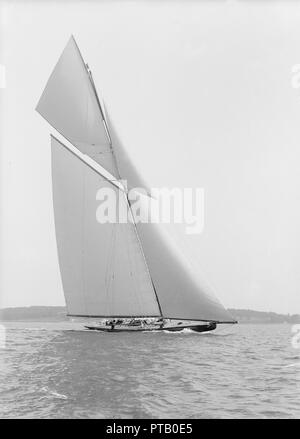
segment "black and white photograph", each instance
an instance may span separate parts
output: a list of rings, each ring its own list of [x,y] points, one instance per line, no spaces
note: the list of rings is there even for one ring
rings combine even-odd
[[[300,419],[300,1],[199,0],[60,0],[0,0],[0,419],[95,419],[105,421],[103,432],[108,437],[150,437],[155,434],[193,435],[193,421],[207,419]]]

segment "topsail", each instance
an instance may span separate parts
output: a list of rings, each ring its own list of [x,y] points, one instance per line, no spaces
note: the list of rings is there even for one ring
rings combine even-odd
[[[102,223],[97,221],[97,191],[102,188],[108,188],[114,191],[119,202],[132,215],[127,192],[119,189],[116,180],[128,180],[129,187],[144,187],[142,180],[111,127],[105,112],[104,105],[98,97],[92,76],[80,53],[73,36],[69,41],[51,75],[37,107],[37,111],[66,139],[76,148],[73,154],[63,142],[52,136],[52,164],[53,198],[57,244],[60,268],[66,302],[69,315],[77,316],[98,317],[162,316],[170,319],[199,320],[217,322],[235,322],[207,285],[189,265],[168,240],[160,233],[158,225],[149,223]],[[85,154],[111,174],[111,178],[105,177],[84,160],[76,151]]]
[[[102,100],[98,97],[90,70],[84,61],[73,36],[71,37],[59,59],[47,83],[36,109],[55,129],[83,153],[89,156],[108,171],[114,179],[122,178],[127,180],[129,187],[145,187],[144,183],[119,141],[113,129],[109,130],[113,133],[114,151],[112,147],[112,139],[108,129],[106,112]]]

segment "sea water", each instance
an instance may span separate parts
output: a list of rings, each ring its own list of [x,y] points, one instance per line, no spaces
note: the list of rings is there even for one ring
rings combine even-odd
[[[103,333],[84,331],[81,323],[54,323],[2,322],[2,343],[0,347],[0,418],[219,418],[300,418],[300,348],[296,342],[292,326],[287,324],[243,324],[224,327],[221,331],[208,333],[194,333],[188,330],[181,333]]]

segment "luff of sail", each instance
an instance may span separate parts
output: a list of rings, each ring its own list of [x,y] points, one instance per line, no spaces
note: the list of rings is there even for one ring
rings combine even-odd
[[[127,205],[126,195],[72,154],[57,139],[51,136],[52,162],[53,199],[58,252],[61,274],[66,302],[69,316],[106,317],[161,316],[157,300],[136,232],[134,224],[130,223],[97,223],[96,214],[97,205],[96,194],[100,188],[107,187],[115,191],[118,201]]]

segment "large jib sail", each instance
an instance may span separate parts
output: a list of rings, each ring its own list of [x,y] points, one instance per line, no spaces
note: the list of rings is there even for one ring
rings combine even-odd
[[[91,74],[84,62],[73,36],[66,47],[49,79],[36,110],[62,135],[80,151],[87,155],[107,170],[112,176],[110,181],[98,172],[82,157],[69,151],[62,143],[52,136],[52,166],[53,196],[58,253],[64,292],[69,315],[95,317],[163,316],[172,319],[199,320],[221,322],[234,322],[234,320],[195,271],[191,269],[169,241],[161,234],[157,225],[149,223],[99,223],[96,218],[97,203],[96,194],[100,188],[109,188],[115,191],[118,201],[132,214],[126,191],[120,190],[115,181],[121,178],[127,180],[129,187],[145,186],[113,129],[111,136],[103,105],[97,94]]]
[[[167,318],[183,320],[192,320],[213,321],[227,323],[235,322],[228,312],[216,297],[212,289],[208,284],[201,276],[197,270],[173,243],[170,236],[166,233],[161,224],[137,222],[136,225],[143,250],[159,300],[163,315]],[[146,216],[147,210],[149,203],[146,197],[139,197],[139,208],[144,211]]]

